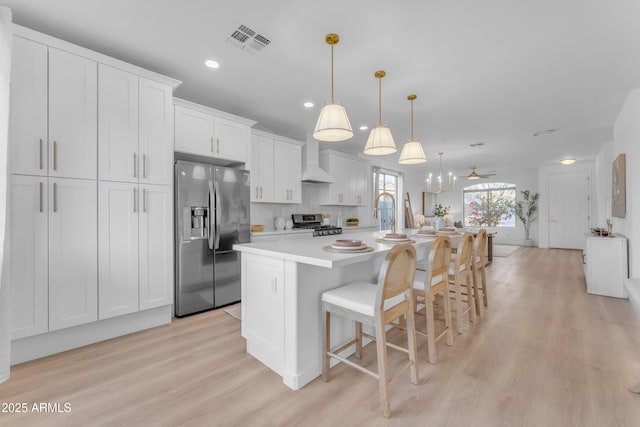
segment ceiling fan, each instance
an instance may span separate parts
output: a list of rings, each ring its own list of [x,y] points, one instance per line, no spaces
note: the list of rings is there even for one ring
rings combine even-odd
[[[476,170],[476,166],[471,166],[471,173],[464,178],[468,179],[472,179],[470,180],[476,179],[487,178],[491,176],[495,176],[496,174],[495,173],[481,174],[477,173]]]

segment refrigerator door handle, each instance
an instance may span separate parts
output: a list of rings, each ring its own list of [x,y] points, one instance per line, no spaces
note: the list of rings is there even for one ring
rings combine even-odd
[[[219,191],[217,181],[214,185],[215,206],[214,210],[215,220],[215,245],[214,249],[219,249],[220,245],[220,241],[219,226],[220,222],[219,220],[218,209],[220,208],[220,204]]]
[[[209,210],[208,221],[209,222],[208,227],[208,245],[209,249],[214,250],[214,230],[212,218],[215,209],[214,204],[214,198],[213,200],[214,194],[213,184],[210,180],[209,185],[208,206]]]

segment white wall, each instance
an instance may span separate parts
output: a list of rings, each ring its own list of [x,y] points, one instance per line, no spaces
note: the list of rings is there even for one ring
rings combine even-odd
[[[501,168],[497,175],[481,182],[501,182],[515,184],[517,189],[517,198],[521,199],[520,191],[529,190],[533,193],[538,192],[538,174],[537,169],[509,169]],[[422,200],[422,192],[426,190],[426,178],[428,174],[428,167],[421,165],[412,169],[408,165],[405,169],[405,190],[410,193],[414,213],[421,214]],[[451,213],[456,221],[463,219],[463,187],[474,185],[479,181],[457,180],[455,191],[437,194],[437,203],[441,203],[446,206],[451,206]],[[494,242],[505,244],[521,244],[524,237],[524,227],[520,221],[516,220],[516,228],[496,227],[488,227],[487,230],[497,232]],[[538,230],[537,220],[532,224],[530,237],[537,242]]]
[[[614,125],[614,138],[611,162],[621,153],[626,153],[626,218],[612,218],[614,232],[624,235],[629,239],[629,269],[630,277],[640,277],[640,198],[638,194],[640,187],[640,148],[640,89],[634,89],[629,94]]]
[[[606,206],[611,206],[612,180],[612,172],[613,152],[614,146],[613,142],[604,144],[597,156],[595,166],[595,193],[594,197],[595,211],[595,217],[593,222],[593,226],[606,229],[607,225],[605,221],[611,217],[611,211],[607,212]]]

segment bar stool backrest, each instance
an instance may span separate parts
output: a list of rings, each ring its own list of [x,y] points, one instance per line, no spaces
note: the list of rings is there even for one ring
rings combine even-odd
[[[380,312],[384,312],[384,301],[401,294],[405,292],[406,298],[403,304],[407,304],[410,297],[410,291],[413,286],[413,282],[415,277],[416,263],[416,254],[415,249],[412,244],[408,243],[395,245],[388,253],[380,269],[378,280],[378,289],[376,299],[376,308],[380,308]]]

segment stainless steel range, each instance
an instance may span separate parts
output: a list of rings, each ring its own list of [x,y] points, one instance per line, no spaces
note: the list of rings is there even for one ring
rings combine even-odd
[[[321,236],[342,234],[342,228],[340,227],[328,225],[322,225],[322,218],[321,214],[292,214],[293,228],[313,229],[314,231],[313,236]]]

